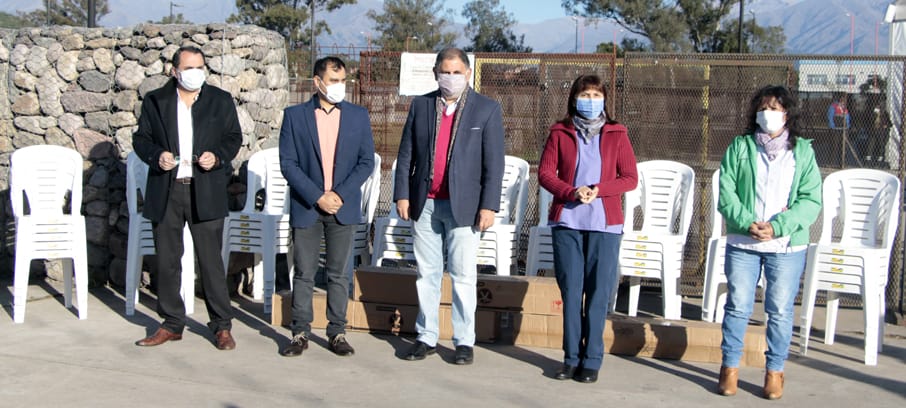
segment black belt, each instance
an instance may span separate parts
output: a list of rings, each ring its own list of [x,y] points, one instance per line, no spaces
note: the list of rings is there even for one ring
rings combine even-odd
[[[176,178],[175,181],[178,184],[188,185],[192,184],[192,178],[190,177],[186,177],[188,178]]]

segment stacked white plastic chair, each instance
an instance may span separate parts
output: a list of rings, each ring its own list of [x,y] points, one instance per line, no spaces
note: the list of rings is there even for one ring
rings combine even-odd
[[[539,196],[538,203],[539,220],[537,225],[530,228],[528,246],[525,276],[536,276],[540,270],[544,269],[553,270],[554,266],[554,254],[552,242],[551,228],[548,225],[548,218],[550,206],[553,198],[551,193],[539,185]]]
[[[530,167],[528,162],[515,156],[505,156],[505,166],[502,184],[500,210],[496,215],[494,225],[482,233],[478,251],[478,264],[494,266],[498,275],[510,275],[511,266],[515,261],[518,248],[518,238],[524,216],[527,200],[529,171]]]
[[[229,271],[229,256],[231,252],[256,253],[255,260],[253,286],[253,297],[257,300],[263,300],[264,313],[271,313],[272,296],[275,286],[276,254],[291,254],[291,227],[289,223],[289,188],[280,168],[278,148],[271,148],[254,153],[248,161],[247,172],[247,192],[246,201],[242,210],[237,212],[230,212],[225,221],[222,256],[225,267]],[[259,210],[255,207],[257,193],[264,189],[264,199],[263,208]],[[292,263],[291,256],[288,262]]]
[[[629,316],[637,315],[641,278],[661,280],[663,293],[663,317],[667,319],[680,319],[682,300],[679,283],[682,269],[683,252],[692,213],[694,174],[693,168],[677,162],[656,160],[638,163],[639,184],[636,189],[625,194],[625,221],[620,253],[620,270],[622,275],[630,278]],[[639,205],[644,215],[641,230],[633,229],[633,212]]]
[[[890,256],[898,223],[900,183],[896,176],[882,171],[866,169],[848,169],[835,172],[827,176],[823,185],[823,211],[821,236],[818,243],[810,244],[804,282],[800,333],[801,353],[806,355],[817,291],[822,290],[827,292],[827,326],[825,330],[825,344],[833,344],[837,312],[839,304],[838,293],[856,294],[861,296],[863,304],[865,343],[864,360],[866,365],[877,365],[877,353],[882,349],[886,303],[885,294],[889,270]]]
[[[126,289],[125,315],[133,315],[139,298],[139,285],[141,277],[143,256],[156,254],[151,222],[143,216],[139,208],[139,199],[145,196],[148,166],[132,151],[127,157],[127,186],[126,195],[129,214],[129,221],[125,283]],[[181,293],[185,306],[186,314],[192,314],[194,310],[194,275],[195,262],[193,241],[188,225],[184,229],[183,239],[184,251],[181,261],[182,277]]]
[[[15,221],[16,241],[13,312],[14,322],[24,323],[30,266],[32,259],[64,259],[64,303],[67,308],[72,308],[73,274],[75,278],[79,319],[87,319],[87,245],[85,217],[81,216],[83,159],[78,152],[64,147],[49,145],[38,145],[21,148],[13,152],[10,161],[10,194]]]

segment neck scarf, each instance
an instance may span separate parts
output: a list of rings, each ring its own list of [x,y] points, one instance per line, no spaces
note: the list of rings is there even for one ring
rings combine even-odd
[[[602,113],[598,118],[588,119],[583,118],[578,115],[573,117],[573,123],[579,133],[585,140],[587,143],[593,137],[599,135],[601,130],[607,119],[606,114]]]
[[[763,147],[768,157],[769,161],[773,161],[779,154],[789,149],[789,133],[785,128],[781,134],[773,138],[770,135],[759,130],[755,132],[755,136],[756,144]]]

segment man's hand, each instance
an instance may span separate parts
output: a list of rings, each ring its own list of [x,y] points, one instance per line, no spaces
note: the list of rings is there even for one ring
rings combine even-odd
[[[405,221],[409,221],[410,218],[409,213],[409,204],[410,204],[408,199],[399,199],[396,204],[397,212],[400,218]]]
[[[159,166],[162,170],[167,171],[171,170],[176,167],[178,163],[175,159],[172,153],[168,151],[164,151],[159,157],[159,163],[158,161]]]
[[[217,160],[215,155],[210,152],[206,151],[200,155],[197,162],[198,164],[203,170],[208,171],[216,164]]]
[[[321,196],[317,202],[317,205],[324,211],[329,214],[336,214],[339,210],[343,203],[343,202],[339,195],[332,191],[328,191]]]
[[[494,223],[495,217],[495,212],[491,210],[485,209],[480,209],[478,216],[478,227],[479,231],[484,231],[491,227]]]

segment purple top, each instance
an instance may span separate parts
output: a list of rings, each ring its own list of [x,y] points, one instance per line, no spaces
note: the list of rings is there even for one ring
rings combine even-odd
[[[622,234],[623,224],[611,225],[606,225],[606,215],[602,200],[600,196],[587,205],[577,201],[568,202],[564,206],[559,221],[549,224],[553,226],[559,226],[577,230],[604,232],[616,234]],[[578,154],[576,175],[574,185],[576,187],[586,185],[595,185],[600,182],[602,162],[600,152],[601,137],[592,137],[589,141],[577,134],[578,142]]]

